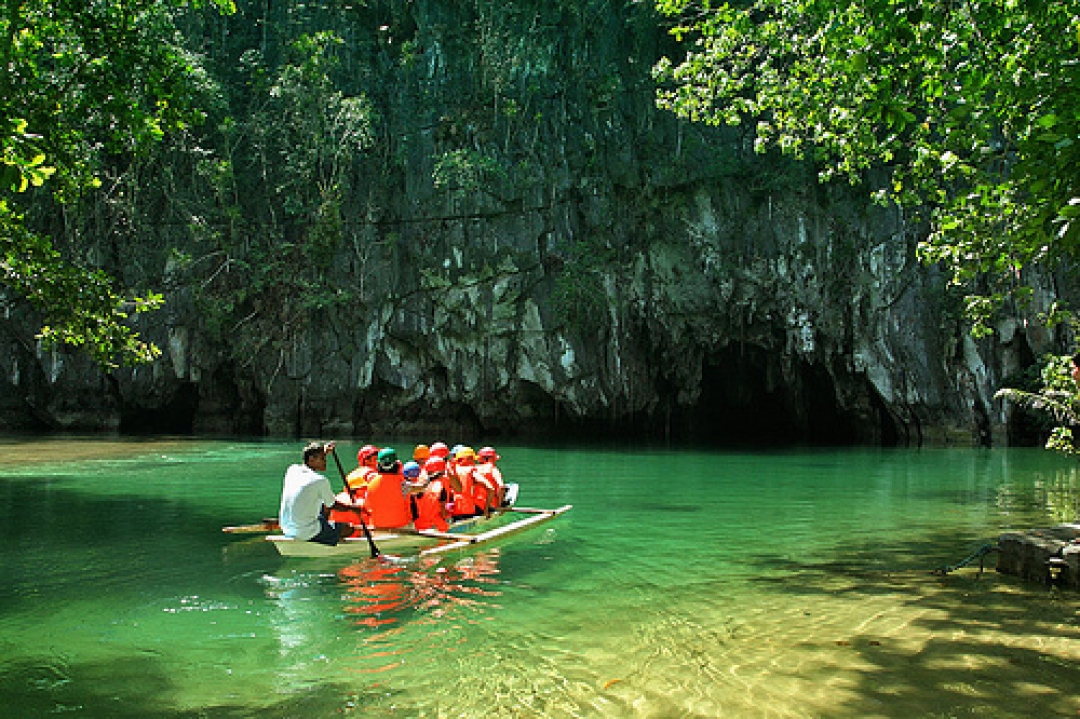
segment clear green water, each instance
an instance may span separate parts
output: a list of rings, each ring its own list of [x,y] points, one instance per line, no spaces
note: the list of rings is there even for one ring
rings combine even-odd
[[[393,565],[370,560],[283,560],[260,538],[222,535],[221,526],[257,521],[276,512],[282,472],[299,454],[298,442],[5,440],[0,449],[0,716],[154,717],[1043,717],[1080,715],[1080,597],[969,568],[941,578],[930,570],[957,562],[1003,531],[1076,519],[1080,496],[1077,463],[1036,450],[821,451],[757,453],[499,447],[506,477],[522,483],[521,505],[575,507],[566,516],[482,550]]]

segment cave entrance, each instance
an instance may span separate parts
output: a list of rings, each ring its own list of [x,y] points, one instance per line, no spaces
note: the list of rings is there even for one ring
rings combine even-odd
[[[697,405],[679,410],[678,432],[692,442],[716,445],[745,446],[767,446],[805,444],[820,445],[847,445],[865,439],[866,432],[860,433],[856,417],[840,408],[833,378],[825,368],[797,360],[794,368],[786,377],[781,369],[779,356],[761,349],[737,348],[712,355],[703,370],[701,393]]]
[[[187,435],[193,432],[194,419],[199,402],[198,386],[192,382],[184,382],[179,385],[169,400],[157,407],[127,406],[121,408],[119,430],[121,434],[143,435],[148,434],[164,434]]]

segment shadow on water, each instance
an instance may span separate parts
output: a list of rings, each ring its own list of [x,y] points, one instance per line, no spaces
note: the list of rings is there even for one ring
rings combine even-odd
[[[194,579],[238,572],[238,567],[223,565],[223,548],[230,546],[220,531],[219,519],[192,510],[185,502],[142,496],[95,496],[71,490],[37,487],[31,482],[21,482],[17,491],[8,492],[0,504],[0,538],[6,549],[0,556],[0,616],[16,613],[29,603],[31,609],[45,595],[52,601],[129,591],[138,586],[153,586],[156,594],[174,587],[178,593],[187,593]],[[264,549],[258,559],[264,563],[275,558]],[[5,494],[4,482],[0,479],[0,496]]]
[[[901,634],[886,636],[874,631],[873,617],[866,617],[865,628],[837,637],[824,632],[816,649],[836,658],[801,670],[806,680],[827,682],[841,672],[851,677],[852,651],[863,668],[838,713],[855,716],[909,717],[1000,716],[1080,716],[1080,652],[1080,593],[1032,584],[995,572],[996,554],[989,555],[982,573],[977,564],[945,574],[933,572],[947,563],[933,565],[926,560],[928,546],[956,546],[956,536],[944,535],[930,540],[876,547],[864,545],[843,547],[834,561],[804,562],[790,558],[758,556],[755,560],[776,571],[755,580],[763,590],[795,596],[828,598],[835,601],[888,596],[896,614],[914,617]]]
[[[80,717],[99,717],[111,719],[158,717],[164,719],[202,719],[259,717],[265,719],[276,717],[318,717],[339,715],[346,709],[363,711],[366,697],[345,684],[327,681],[305,690],[292,689],[287,698],[258,706],[222,704],[189,708],[177,708],[175,687],[162,662],[151,656],[137,656],[105,662],[61,663],[46,664],[27,662],[0,665],[0,714],[22,718],[47,717],[68,714]],[[384,698],[371,696],[371,705]]]

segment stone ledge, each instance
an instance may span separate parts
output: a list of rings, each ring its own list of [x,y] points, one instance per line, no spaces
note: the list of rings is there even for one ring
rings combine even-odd
[[[1025,532],[1006,533],[1000,536],[998,542],[999,549],[997,570],[1002,573],[1020,577],[1026,580],[1063,587],[1080,588],[1080,523],[1068,523],[1049,528],[1029,530]]]

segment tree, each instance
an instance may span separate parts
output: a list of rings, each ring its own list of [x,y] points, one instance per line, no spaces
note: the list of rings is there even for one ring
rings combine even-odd
[[[1046,448],[1073,455],[1079,452],[1073,430],[1080,425],[1080,399],[1075,382],[1071,375],[1074,360],[1068,356],[1048,356],[1044,361],[1041,372],[1041,388],[1036,392],[1013,388],[1004,388],[998,391],[995,396],[1049,417],[1054,424],[1046,442]]]
[[[672,32],[685,46],[684,56],[664,59],[655,67],[659,104],[689,119],[716,124],[755,123],[758,150],[773,147],[818,161],[821,177],[863,182],[872,168],[884,170],[887,180],[871,189],[878,201],[903,203],[921,212],[931,231],[918,250],[925,262],[938,263],[967,291],[966,307],[976,334],[987,334],[995,312],[1008,302],[1022,309],[1031,295],[1032,270],[1054,270],[1075,263],[1080,248],[1080,16],[1074,3],[1045,0],[969,0],[928,4],[919,0],[752,0],[731,4],[700,0],[657,0],[658,9],[677,20]],[[1052,311],[1045,322],[1062,319]]]
[[[159,352],[125,323],[129,315],[159,307],[163,297],[152,292],[129,298],[128,288],[116,288],[114,279],[80,255],[80,247],[57,247],[53,237],[30,227],[27,210],[74,202],[99,186],[98,170],[112,158],[136,156],[171,130],[199,120],[202,113],[194,104],[200,77],[195,59],[181,48],[173,17],[184,0],[7,0],[0,17],[0,157],[0,282],[15,296],[30,301],[42,314],[46,323],[39,336],[47,342],[80,346],[101,366],[150,361]],[[232,0],[210,0],[222,13],[235,11]]]

